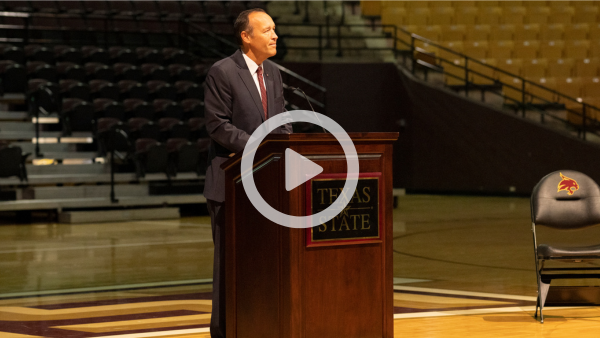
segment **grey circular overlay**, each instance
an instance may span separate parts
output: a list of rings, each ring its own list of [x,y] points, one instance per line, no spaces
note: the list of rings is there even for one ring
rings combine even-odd
[[[336,216],[344,209],[351,199],[358,183],[359,163],[355,147],[349,136],[338,123],[326,116],[311,111],[297,110],[279,114],[267,120],[254,131],[244,149],[241,163],[242,183],[245,191],[251,203],[264,217],[275,223],[292,228],[309,228],[327,222]],[[322,126],[334,136],[341,145],[345,155],[348,169],[345,184],[340,196],[334,203],[324,210],[315,214],[306,216],[293,216],[285,214],[271,207],[262,197],[256,187],[252,173],[255,154],[258,147],[266,136],[274,129],[284,124],[292,122],[306,122]],[[350,198],[342,198],[346,195]]]

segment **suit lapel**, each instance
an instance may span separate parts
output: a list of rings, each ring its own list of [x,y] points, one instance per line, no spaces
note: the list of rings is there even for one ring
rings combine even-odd
[[[275,97],[274,84],[273,79],[274,77],[269,66],[267,70],[265,66],[265,81],[267,88],[267,102],[268,118],[272,117],[275,113],[274,109],[275,109],[274,99]],[[263,65],[266,65],[266,62],[263,62]]]
[[[264,122],[264,112],[259,92],[243,57],[242,52],[238,50],[232,57],[238,66],[238,73],[241,78],[247,89],[250,93],[256,107],[256,111],[261,117]],[[269,97],[269,95],[266,96]]]

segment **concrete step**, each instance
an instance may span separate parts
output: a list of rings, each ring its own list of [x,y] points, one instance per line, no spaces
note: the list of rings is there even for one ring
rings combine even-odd
[[[9,132],[34,132],[35,130],[35,124],[34,124],[29,121],[21,122],[9,121],[11,122],[0,121],[0,133]]]
[[[74,143],[45,143],[40,145],[40,152],[44,154],[47,153],[72,152],[75,152],[77,149],[77,145]],[[20,147],[24,153],[35,153],[35,143],[29,142],[13,142],[12,144]]]
[[[110,185],[83,185],[81,186],[66,186],[44,187],[29,187],[21,190],[21,192],[17,194],[17,198],[30,200],[37,199],[60,199],[83,198],[93,198],[110,197]],[[149,186],[146,184],[117,184],[115,187],[115,196],[122,197],[126,196],[127,197],[144,197],[149,196]]]
[[[21,93],[6,93],[2,96],[0,96],[0,104],[24,104],[25,102],[25,95]]]
[[[91,132],[73,132],[71,136],[63,137],[61,131],[42,131],[40,134],[40,143],[93,143],[93,136]],[[35,137],[35,130],[27,131],[20,131],[0,130],[0,139],[3,140],[28,141],[32,141]]]
[[[71,224],[78,223],[118,222],[121,221],[146,220],[171,219],[176,219],[180,218],[179,208],[170,207],[170,208],[162,207],[164,208],[153,208],[133,209],[115,210],[93,211],[76,211],[62,212],[58,214],[59,223],[67,223]]]
[[[128,207],[151,206],[161,206],[191,204],[206,204],[206,198],[202,195],[197,194],[193,195],[169,195],[141,197],[126,197],[118,198],[118,202],[112,202],[109,197],[97,198],[58,199],[36,200],[28,200],[8,201],[0,202],[0,211],[48,210],[78,209],[99,208],[111,208]]]
[[[37,158],[32,155],[28,158],[28,162],[36,159],[52,159],[56,160],[69,159],[94,159],[98,157],[96,152],[84,152],[69,151],[65,152],[42,152],[43,157]]]
[[[47,176],[52,175],[81,175],[83,174],[88,175],[93,174],[98,175],[96,174],[110,173],[110,167],[108,164],[98,163],[91,163],[93,164],[71,165],[37,165],[27,164],[26,166],[27,172],[29,177],[43,175]]]
[[[0,121],[30,121],[29,115],[27,112],[17,111],[0,111]]]
[[[81,184],[110,183],[110,173],[101,173],[103,174],[92,173],[42,174],[28,174],[28,186],[40,185],[61,184]],[[161,173],[155,174],[148,174],[143,178],[138,179],[134,173],[117,173],[115,176],[115,182],[127,183],[128,182],[138,182],[167,181],[167,176]],[[205,180],[205,175],[199,176],[191,172],[189,173],[178,173],[176,177],[171,178],[172,181],[192,181],[201,182]],[[8,178],[0,178],[0,186],[18,186],[23,184],[18,178],[14,177]],[[56,165],[53,167],[75,167],[75,165],[70,165],[66,166],[60,165]]]

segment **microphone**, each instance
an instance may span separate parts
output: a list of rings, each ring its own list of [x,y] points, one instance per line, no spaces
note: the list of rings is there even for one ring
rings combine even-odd
[[[303,90],[298,87],[296,87],[288,86],[287,88],[293,91],[297,91],[301,92],[304,96],[310,107],[313,112],[314,114],[315,112],[315,117],[319,123],[321,128],[325,134],[329,132],[325,130],[321,124],[321,122],[312,105],[306,94]]]

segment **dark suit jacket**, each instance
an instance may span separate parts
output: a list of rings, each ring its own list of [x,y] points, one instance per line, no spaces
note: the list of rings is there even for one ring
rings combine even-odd
[[[265,120],[259,92],[246,64],[242,53],[239,49],[231,56],[215,63],[208,72],[205,84],[205,110],[206,126],[211,139],[204,191],[204,196],[208,199],[222,203],[225,199],[225,182],[224,171],[219,167],[228,159],[230,154],[242,151],[250,136]],[[280,72],[273,62],[266,59],[263,63],[263,74],[266,85],[268,117],[271,117],[284,111],[283,87]],[[272,132],[274,133],[292,133],[291,125],[283,125]]]

